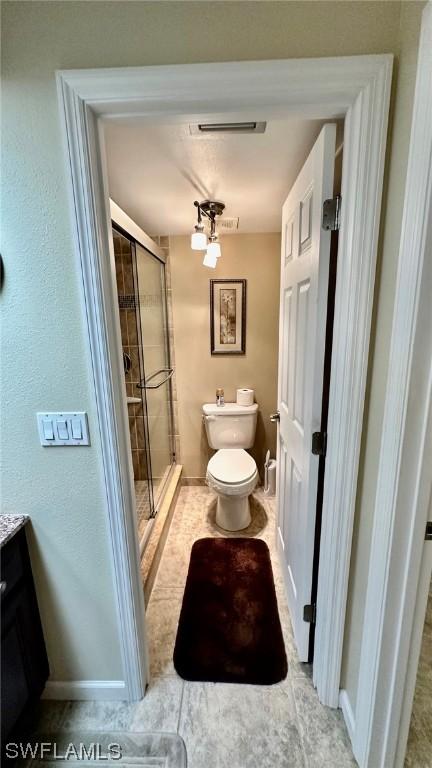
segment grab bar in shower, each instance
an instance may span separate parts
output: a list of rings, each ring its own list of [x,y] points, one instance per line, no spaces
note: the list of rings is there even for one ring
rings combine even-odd
[[[174,372],[174,368],[161,368],[152,374],[146,379],[142,380],[137,386],[138,388],[143,389],[157,389],[169,380],[173,376]],[[152,384],[150,383],[154,378],[163,373],[168,373],[159,383]]]

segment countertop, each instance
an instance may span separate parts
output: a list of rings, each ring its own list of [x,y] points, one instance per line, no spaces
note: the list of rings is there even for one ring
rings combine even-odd
[[[0,514],[0,548],[4,546],[27,522],[29,519],[27,515]]]

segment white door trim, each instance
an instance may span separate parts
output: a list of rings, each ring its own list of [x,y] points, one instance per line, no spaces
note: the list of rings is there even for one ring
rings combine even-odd
[[[430,1],[424,9],[419,52],[400,248],[387,386],[370,558],[356,709],[354,752],[361,766],[380,768],[403,765],[408,727],[405,717],[404,733],[399,732],[406,690],[413,687],[407,677],[409,653],[424,542],[424,532],[431,492],[430,464],[432,451],[431,437],[432,325],[430,307],[432,289],[431,262],[432,222],[432,5]]]
[[[101,144],[96,116],[79,94],[68,89],[62,78],[58,77],[57,82],[61,108],[62,130],[67,155],[71,210],[75,244],[81,278],[83,312],[86,322],[97,410],[99,435],[103,465],[108,516],[111,538],[112,567],[125,688],[123,699],[132,701],[142,699],[148,679],[148,663],[144,627],[144,599],[140,568],[140,562],[128,425],[127,405],[123,390],[123,367],[113,248],[112,244],[110,207],[102,160]],[[77,698],[81,698],[81,692],[77,686]]]
[[[121,701],[126,698],[127,693],[124,681],[110,680],[85,680],[63,681],[48,681],[41,698],[52,700],[84,700],[93,701],[97,700],[108,701]]]
[[[342,219],[339,237],[328,424],[328,438],[323,501],[315,644],[315,657],[320,660],[319,666],[314,663],[313,676],[321,701],[332,707],[339,706],[339,687],[357,484],[360,447],[362,430],[376,264],[376,254],[381,205],[382,180],[384,167],[391,66],[390,60],[384,56],[385,61],[369,84],[360,92],[345,117],[344,152],[341,193],[342,197]]]
[[[130,475],[126,410],[121,390],[122,375],[109,221],[108,194],[103,152],[97,122],[98,116],[140,114],[152,119],[251,112],[256,120],[290,114],[307,118],[332,119],[345,116],[344,159],[342,186],[343,203],[336,296],[332,375],[328,427],[329,435],[324,499],[315,660],[315,680],[322,703],[338,706],[340,670],[356,488],[366,380],[392,64],[391,55],[352,57],[65,71],[56,73],[71,190],[73,221],[97,403],[107,494],[107,509],[111,530],[114,583],[123,649],[124,675],[130,699],[142,695],[147,677],[143,610]]]

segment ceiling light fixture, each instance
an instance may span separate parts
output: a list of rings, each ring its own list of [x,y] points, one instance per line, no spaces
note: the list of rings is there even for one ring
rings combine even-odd
[[[212,254],[207,250],[204,256],[203,263],[204,266],[211,268],[215,268],[217,264],[217,258],[216,256]]]
[[[202,223],[201,210],[200,206],[197,204],[198,214],[197,219],[197,223],[195,226],[195,232],[191,236],[191,248],[194,250],[205,250],[207,246],[207,237],[204,231],[204,224]]]
[[[225,208],[224,202],[206,200],[202,202],[194,201],[194,204],[197,209],[197,223],[195,226],[195,231],[191,237],[191,246],[193,250],[207,250],[203,261],[203,265],[211,268],[216,268],[217,259],[221,256],[221,250],[216,229],[216,217],[221,216]],[[209,220],[210,224],[210,232],[207,243],[207,237],[204,231],[204,225],[202,221],[202,215],[206,216]]]
[[[216,238],[212,239],[214,240],[210,240],[207,249],[207,254],[216,257],[214,258],[219,258],[221,255],[221,250],[220,245],[216,240]]]

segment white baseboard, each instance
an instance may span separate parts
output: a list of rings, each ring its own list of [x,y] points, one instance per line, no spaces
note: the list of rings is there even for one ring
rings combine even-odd
[[[42,695],[42,699],[59,700],[103,700],[107,701],[116,700],[127,700],[128,696],[125,682],[120,680],[79,680],[75,681],[48,681]]]
[[[342,711],[347,728],[350,739],[353,744],[355,730],[355,719],[354,714],[348,694],[346,690],[342,689],[339,695],[339,705]]]

